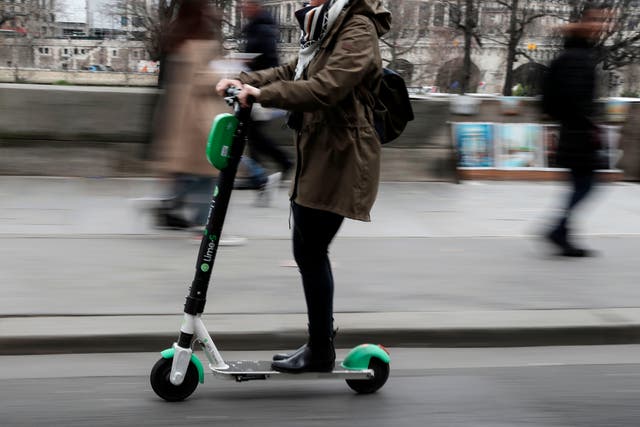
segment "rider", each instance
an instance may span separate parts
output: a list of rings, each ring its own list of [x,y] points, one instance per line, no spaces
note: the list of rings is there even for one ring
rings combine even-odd
[[[313,0],[294,14],[303,32],[297,59],[283,66],[252,72],[242,72],[238,79],[222,79],[215,88],[222,95],[229,86],[241,87],[239,99],[246,106],[250,96],[262,105],[291,111],[288,125],[296,131],[295,140],[297,159],[295,176],[292,182],[290,197],[294,221],[293,236],[293,252],[302,277],[308,313],[309,342],[282,360],[275,360],[272,365],[275,370],[294,373],[310,371],[332,371],[335,360],[333,318],[333,300],[334,286],[328,253],[329,246],[345,217],[368,222],[378,189],[380,164],[380,142],[373,125],[374,93],[378,90],[382,76],[382,66],[378,38],[389,31],[391,16],[379,0]]]

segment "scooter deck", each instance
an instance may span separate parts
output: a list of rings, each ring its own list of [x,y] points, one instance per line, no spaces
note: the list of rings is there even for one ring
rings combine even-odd
[[[340,361],[336,361],[336,368],[331,372],[310,372],[294,374],[276,371],[271,368],[271,361],[225,361],[229,368],[224,369],[212,368],[213,373],[218,376],[234,379],[238,381],[263,380],[270,379],[360,379],[366,380],[374,377],[374,371],[370,369],[356,370],[349,370],[345,369],[340,366]]]

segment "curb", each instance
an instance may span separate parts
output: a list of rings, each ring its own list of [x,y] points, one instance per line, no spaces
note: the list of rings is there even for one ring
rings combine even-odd
[[[506,347],[629,344],[640,344],[640,308],[622,308],[618,309],[544,310],[525,310],[482,312],[391,312],[369,313],[335,313],[338,329],[336,347],[347,348],[366,342],[381,344],[391,347]],[[159,351],[170,346],[177,338],[181,315],[128,315],[120,316],[0,317],[0,355],[136,352]],[[301,327],[306,324],[306,315],[297,313],[278,314],[204,314],[203,319],[218,347],[223,350],[268,350],[296,348],[307,339],[306,330]]]
[[[436,347],[509,347],[634,344],[640,344],[640,325],[634,326],[602,327],[538,328],[468,329],[432,330],[380,330],[340,331],[336,341],[336,347],[349,348],[365,342],[379,343],[389,347],[417,347],[421,348]],[[66,354],[75,353],[99,353],[144,352],[159,351],[170,346],[178,338],[176,332],[163,334],[135,334],[80,336],[68,335],[50,336],[4,337],[0,338],[0,356],[9,355]],[[298,331],[270,333],[225,333],[216,335],[214,339],[220,349],[231,351],[288,349],[297,347],[307,339],[305,332]]]

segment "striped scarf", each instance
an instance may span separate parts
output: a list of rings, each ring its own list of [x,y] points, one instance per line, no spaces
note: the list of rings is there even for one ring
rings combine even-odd
[[[302,76],[303,72],[318,52],[319,46],[330,30],[337,18],[344,8],[348,5],[350,0],[328,0],[323,4],[316,7],[308,6],[295,12],[295,15],[299,23],[302,33],[300,41],[300,47],[294,80],[299,80]]]

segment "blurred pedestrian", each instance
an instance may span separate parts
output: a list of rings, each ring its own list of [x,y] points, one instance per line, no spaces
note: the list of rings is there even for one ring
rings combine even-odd
[[[582,202],[591,191],[595,182],[595,170],[598,164],[599,129],[594,120],[595,112],[597,50],[595,46],[610,17],[610,10],[601,2],[587,4],[579,22],[567,24],[563,29],[565,37],[564,50],[552,63],[545,83],[543,104],[545,112],[560,122],[561,127],[556,159],[559,165],[569,169],[572,188],[566,207],[552,230],[547,234],[547,238],[560,249],[560,255],[575,257],[591,256],[591,251],[578,247],[572,240],[570,222],[574,209]]]
[[[228,108],[224,102],[212,89],[220,75],[209,69],[209,62],[221,56],[221,21],[219,16],[206,0],[188,0],[180,3],[176,18],[171,22],[164,47],[166,52],[164,89],[165,89],[162,112],[155,120],[154,145],[153,149],[159,171],[170,178],[172,188],[170,194],[162,200],[155,210],[158,226],[181,229],[204,226],[207,219],[209,203],[213,190],[216,172],[206,159],[206,146],[212,120],[219,113],[228,112]]]
[[[243,163],[249,170],[251,180],[258,185],[260,190],[257,202],[258,206],[268,206],[270,202],[270,195],[282,175],[286,175],[293,165],[289,157],[268,135],[265,130],[267,122],[277,115],[275,110],[265,109],[256,104],[252,117],[253,123],[249,130],[248,146],[250,158],[243,158]],[[249,71],[256,71],[279,66],[277,47],[278,39],[278,31],[276,22],[262,4],[262,0],[242,0],[242,11],[248,22],[242,31],[245,40],[244,53],[258,54],[247,63]],[[280,167],[280,172],[267,177],[266,173],[260,164],[266,158],[271,158]]]
[[[382,64],[377,37],[389,32],[391,16],[379,0],[314,0],[294,14],[303,32],[298,57],[286,65],[259,71],[242,73],[238,80],[223,79],[216,87],[220,94],[231,85],[241,87],[240,100],[245,104],[248,96],[253,96],[261,105],[290,110],[289,126],[295,130],[295,142],[298,158],[290,195],[294,223],[293,232],[293,253],[301,274],[308,313],[309,342],[290,355],[274,355],[273,369],[287,372],[332,371],[335,360],[333,318],[333,303],[334,285],[328,250],[345,217],[370,222],[370,211],[377,195],[380,165],[380,143],[374,126],[373,111],[382,76]]]

